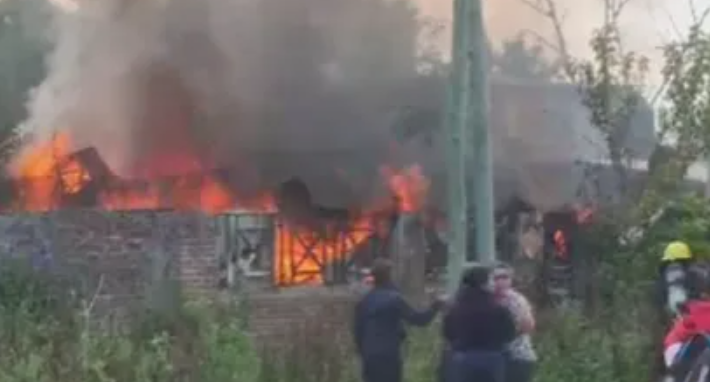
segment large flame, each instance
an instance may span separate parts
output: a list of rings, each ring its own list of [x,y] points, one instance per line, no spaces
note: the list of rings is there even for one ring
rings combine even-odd
[[[430,184],[428,179],[424,176],[422,168],[418,165],[413,165],[398,171],[386,166],[381,169],[381,172],[388,183],[390,190],[395,196],[398,202],[398,207],[400,211],[407,212],[413,212],[421,209],[428,194]]]
[[[89,172],[78,159],[68,159],[73,148],[70,137],[64,133],[59,133],[47,143],[29,146],[17,159],[11,167],[15,176],[23,180],[22,194],[19,199],[17,208],[30,211],[45,211],[57,208],[62,195],[78,194],[92,180]],[[228,189],[203,169],[196,185],[188,178],[177,180],[171,183],[171,188],[167,194],[158,180],[149,178],[144,183],[142,187],[119,186],[100,189],[98,197],[102,208],[109,210],[122,210],[171,208],[200,210],[211,213],[218,213],[239,207],[264,208],[264,200],[248,200],[241,203],[231,195]],[[194,173],[196,169],[192,166],[186,172]],[[165,195],[170,196],[166,201]],[[144,169],[147,174],[151,172]]]
[[[282,286],[297,284],[316,285],[322,284],[324,280],[322,270],[324,265],[345,260],[349,254],[373,234],[372,220],[368,218],[358,218],[354,221],[349,223],[347,229],[343,227],[325,226],[320,229],[310,229],[285,223],[278,226],[276,235],[274,273],[277,285]]]
[[[192,155],[182,153],[175,157],[152,158],[142,166],[140,187],[134,183],[117,181],[110,185],[101,184],[98,193],[98,207],[108,210],[125,210],[171,208],[185,210],[197,210],[212,214],[218,214],[237,209],[267,213],[277,213],[275,199],[270,192],[254,198],[239,197],[217,179]],[[285,219],[277,225],[274,246],[274,282],[280,286],[311,284],[320,284],[324,282],[323,270],[327,264],[346,260],[350,254],[373,235],[381,234],[382,228],[374,226],[372,217],[383,203],[374,203],[369,212],[355,214],[346,222],[328,221],[316,224],[296,224]],[[21,192],[12,209],[40,212],[62,207],[62,197],[80,194],[93,181],[91,173],[80,160],[70,155],[75,149],[68,134],[60,133],[46,143],[28,145],[11,165],[11,173],[22,182]],[[422,209],[429,187],[428,180],[419,166],[415,165],[403,169],[381,168],[382,179],[396,199],[398,211],[411,212]],[[167,185],[160,178],[169,172],[173,178],[180,172],[200,175],[197,180],[179,176]]]
[[[556,257],[565,261],[568,257],[568,248],[567,239],[565,233],[559,229],[554,232],[553,237],[554,246],[555,252]]]

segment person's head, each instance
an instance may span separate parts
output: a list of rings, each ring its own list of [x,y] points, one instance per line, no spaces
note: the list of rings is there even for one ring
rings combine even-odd
[[[379,258],[374,261],[371,271],[372,281],[375,287],[378,287],[390,285],[392,282],[392,273],[393,263],[388,259],[383,258]]]
[[[490,268],[482,266],[474,266],[464,272],[462,279],[462,287],[464,287],[473,290],[490,290],[490,277],[491,273]]]
[[[503,263],[498,263],[494,268],[492,272],[493,284],[496,292],[504,292],[512,288],[513,276],[514,274],[513,269],[510,265]]]

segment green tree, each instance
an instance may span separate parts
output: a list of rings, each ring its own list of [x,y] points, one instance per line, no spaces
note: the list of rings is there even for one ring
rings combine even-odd
[[[545,56],[544,47],[540,44],[531,44],[525,39],[523,35],[519,35],[517,38],[503,42],[502,48],[492,52],[491,61],[493,72],[503,76],[517,79],[546,81],[550,81],[560,73],[560,67],[550,62]]]
[[[576,64],[575,82],[578,84],[583,103],[589,111],[590,122],[601,135],[605,143],[614,176],[614,202],[625,202],[629,200],[628,162],[632,158],[627,149],[627,143],[633,126],[632,121],[642,100],[642,91],[648,70],[648,63],[646,58],[624,50],[617,20],[619,12],[615,12],[613,17],[608,18],[604,25],[596,31],[591,41],[591,45],[594,55],[591,60],[581,61]]]
[[[672,151],[675,155],[671,156],[659,166],[655,184],[667,191],[678,191],[677,187],[666,187],[678,183],[683,179],[692,163],[707,156],[710,151],[710,35],[702,30],[703,17],[691,26],[686,40],[679,43],[668,44],[665,49],[666,64],[663,73],[667,87],[664,91],[660,120],[661,138],[672,138]]]

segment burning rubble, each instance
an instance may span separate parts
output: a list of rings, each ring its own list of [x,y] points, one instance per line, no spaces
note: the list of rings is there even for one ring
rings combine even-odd
[[[243,197],[228,187],[228,171],[203,165],[195,158],[172,162],[186,164],[182,174],[131,179],[124,179],[112,172],[93,147],[72,152],[72,143],[67,133],[62,133],[43,145],[28,145],[12,164],[13,181],[4,183],[6,188],[11,188],[9,204],[3,206],[6,212],[19,211],[40,212],[65,208],[95,208],[109,210],[165,209],[191,210],[214,214],[236,211],[279,215],[283,218],[276,224],[274,281],[277,285],[318,284],[323,282],[323,264],[351,260],[347,257],[374,235],[386,236],[392,228],[390,223],[382,227],[373,227],[374,221],[384,221],[372,217],[390,214],[394,218],[398,212],[413,212],[423,207],[428,187],[426,179],[417,165],[398,171],[388,167],[382,167],[383,180],[391,192],[391,199],[383,199],[357,209],[324,207],[314,202],[306,184],[296,177],[283,182],[277,190],[267,191],[253,197]],[[149,162],[144,168],[146,173],[151,173]]]

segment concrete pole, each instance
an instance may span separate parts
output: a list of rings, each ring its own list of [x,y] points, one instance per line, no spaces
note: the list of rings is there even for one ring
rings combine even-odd
[[[454,18],[452,55],[445,125],[447,136],[446,160],[447,164],[448,214],[449,230],[447,280],[447,292],[453,294],[458,287],[463,267],[466,260],[467,232],[467,209],[466,164],[468,140],[466,132],[468,119],[468,109],[470,102],[469,89],[470,73],[467,55],[470,35],[469,29],[470,23],[466,21],[470,0],[454,0]]]
[[[493,191],[493,170],[489,126],[489,96],[486,34],[483,19],[482,0],[468,0],[467,22],[469,34],[468,56],[470,73],[469,77],[470,81],[470,119],[472,154],[473,195],[475,208],[476,246],[476,260],[483,264],[492,264],[496,259],[494,210],[495,202]]]

